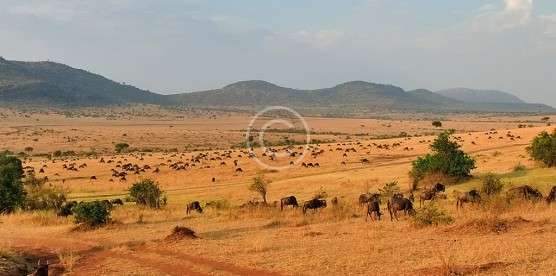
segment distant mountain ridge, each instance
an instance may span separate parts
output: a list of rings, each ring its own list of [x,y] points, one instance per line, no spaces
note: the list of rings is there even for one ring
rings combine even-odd
[[[282,105],[310,110],[371,111],[389,110],[394,111],[464,111],[521,112],[556,112],[556,109],[546,105],[525,103],[513,95],[497,91],[488,91],[483,95],[470,89],[446,90],[438,92],[422,89],[407,91],[397,86],[360,81],[351,81],[327,88],[308,90],[283,87],[264,81],[258,80],[237,82],[218,89],[197,92],[163,95],[112,81],[102,76],[54,62],[32,62],[10,61],[0,58],[0,105],[28,104],[37,106],[74,107],[123,105],[136,103],[180,106],[252,109],[272,105]]]
[[[472,103],[495,103],[518,104],[522,104],[526,102],[516,96],[506,92],[495,90],[480,90],[465,88],[455,88],[451,89],[436,91],[436,93],[447,97],[465,102]]]

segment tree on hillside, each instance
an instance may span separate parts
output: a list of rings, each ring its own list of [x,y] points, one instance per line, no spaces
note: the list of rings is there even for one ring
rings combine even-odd
[[[126,152],[129,148],[130,147],[129,144],[125,143],[119,143],[115,145],[115,152],[117,153],[121,153]]]
[[[534,160],[542,162],[547,166],[550,167],[556,166],[556,130],[550,134],[545,131],[541,132],[538,136],[534,138],[527,150],[530,155]]]
[[[4,154],[0,155],[0,214],[12,213],[14,210],[22,205],[25,199],[25,194],[23,185],[21,179],[23,176],[22,162],[18,158]]]
[[[470,176],[471,171],[476,168],[474,159],[461,150],[461,146],[450,138],[453,132],[442,132],[430,146],[433,153],[417,158],[413,163],[412,171],[410,173],[415,186],[427,175],[439,173],[443,175],[456,178],[457,181]]]

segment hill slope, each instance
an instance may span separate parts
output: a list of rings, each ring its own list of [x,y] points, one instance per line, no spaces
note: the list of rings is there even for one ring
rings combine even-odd
[[[496,91],[477,92],[469,89],[448,90],[437,93],[424,89],[405,91],[401,87],[360,81],[353,81],[340,84],[333,87],[313,90],[304,90],[281,87],[265,81],[243,81],[228,85],[222,88],[207,91],[169,95],[162,95],[112,81],[102,76],[54,62],[33,62],[11,61],[0,58],[0,105],[8,105],[27,104],[37,106],[73,107],[122,105],[137,103],[168,105],[182,105],[196,107],[225,107],[250,109],[273,105],[281,105],[293,107],[307,111],[318,110],[323,114],[355,114],[363,112],[388,110],[395,111],[483,111],[510,112],[556,112],[554,108],[540,104],[528,104],[511,95]]]
[[[509,93],[501,91],[493,90],[477,90],[465,88],[452,88],[454,89],[449,89],[437,91],[436,93],[444,96],[450,98],[465,102],[472,103],[492,103],[515,104],[522,104],[526,102],[517,97]]]
[[[0,102],[9,103],[29,103],[35,105],[74,106],[98,106],[133,103],[158,103],[162,101],[163,96],[136,88],[132,86],[120,84],[101,76],[54,62],[32,62],[10,61],[0,58]]]

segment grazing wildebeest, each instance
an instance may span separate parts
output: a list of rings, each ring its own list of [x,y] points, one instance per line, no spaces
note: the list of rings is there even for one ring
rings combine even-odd
[[[388,210],[390,214],[391,220],[392,222],[394,219],[398,220],[397,212],[400,211],[404,211],[405,214],[413,215],[415,213],[412,202],[408,199],[404,198],[402,194],[399,194],[395,195],[389,200],[387,204]]]
[[[473,190],[467,192],[457,197],[456,209],[460,209],[459,208],[463,209],[464,205],[464,203],[476,203],[481,201],[481,197],[478,191],[473,189]]]
[[[370,217],[373,222],[375,220],[373,216],[374,213],[380,222],[381,218],[380,205],[380,200],[377,198],[367,203],[367,212],[365,220],[366,222],[369,217]]]
[[[289,197],[282,198],[280,202],[281,211],[286,206],[291,206],[294,208],[295,208],[299,207],[298,202],[295,196],[287,196]]]
[[[316,210],[323,208],[326,208],[327,206],[326,200],[316,199],[311,199],[313,200],[306,201],[303,206],[303,214],[306,214],[307,209]]]
[[[216,178],[214,177],[212,177],[212,182],[216,182]]]
[[[518,198],[526,200],[534,201],[538,201],[542,199],[543,197],[540,191],[532,187],[527,185],[523,185],[523,186],[516,187],[509,190],[506,193],[508,200],[515,198]]]
[[[445,187],[443,184],[439,183],[438,183],[433,186],[433,187],[429,189],[424,191],[420,196],[420,207],[422,207],[423,202],[427,201],[432,200],[435,198],[438,193],[443,192],[445,191]]]
[[[552,203],[556,201],[556,186],[553,186],[549,194],[546,199],[547,203]]]
[[[375,194],[368,193],[364,194],[361,194],[359,198],[359,204],[362,205],[366,204],[372,201],[380,198],[380,194]]]
[[[68,202],[64,202],[57,212],[57,216],[67,217],[73,214],[72,209],[78,203],[75,201],[70,201]]]
[[[113,205],[118,205],[123,206],[124,204],[123,200],[118,198],[116,199],[114,199],[109,202]]]
[[[97,177],[96,176],[92,176],[91,175],[90,180],[97,180]]]
[[[49,274],[49,261],[47,260],[45,264],[42,263],[40,259],[38,260],[37,269],[32,273],[28,275],[39,276],[48,276]]]
[[[203,211],[203,210],[200,203],[197,201],[195,201],[188,204],[187,203],[186,210],[186,214],[190,214],[190,212],[195,211],[199,212],[197,213],[202,213]]]
[[[238,168],[234,171],[237,173],[243,173],[243,172],[242,168]]]

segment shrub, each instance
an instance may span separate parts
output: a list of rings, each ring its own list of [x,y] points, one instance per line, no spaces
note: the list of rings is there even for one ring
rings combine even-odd
[[[503,184],[501,180],[500,176],[497,175],[492,173],[489,173],[483,177],[482,183],[481,192],[489,196],[495,195],[500,193],[502,190],[504,185]]]
[[[432,124],[434,127],[438,128],[442,127],[443,123],[442,125],[442,122],[437,120],[438,121],[433,121]]]
[[[257,175],[253,180],[252,184],[248,187],[249,190],[253,192],[257,193],[261,196],[264,203],[265,203],[266,205],[267,201],[266,195],[267,196],[268,187],[270,183],[267,179],[265,179],[263,175]]]
[[[72,210],[74,214],[75,224],[84,224],[90,227],[94,227],[101,226],[105,224],[109,221],[110,217],[110,210],[107,205],[100,201],[95,201],[91,202],[82,202],[76,205]]]
[[[526,171],[527,169],[527,167],[521,163],[519,163],[513,168],[513,172],[519,172]]]
[[[130,147],[129,144],[125,143],[117,143],[115,146],[115,152],[117,153],[121,153],[126,152],[129,148]]]
[[[155,181],[149,179],[145,179],[137,182],[132,185],[129,189],[130,195],[130,200],[136,204],[146,206],[150,208],[159,208],[166,205],[166,198],[163,192]]]
[[[534,138],[527,150],[530,155],[534,160],[539,161],[543,163],[548,167],[552,167],[556,165],[556,130],[550,134],[544,131]]]
[[[472,170],[476,168],[475,164],[475,160],[460,149],[462,147],[456,142],[451,140],[450,137],[452,132],[442,132],[436,139],[431,146],[432,153],[418,158],[413,163],[413,167],[410,174],[416,186],[426,175],[437,173],[456,178],[457,181],[469,177]]]
[[[23,204],[25,197],[24,187],[21,181],[23,174],[22,161],[13,156],[9,156],[5,154],[1,154],[0,157],[0,214],[10,213]]]
[[[328,198],[328,194],[324,188],[322,187],[320,187],[319,192],[314,195],[313,198],[314,199],[324,199]]]
[[[379,191],[382,197],[387,198],[389,199],[393,197],[393,195],[398,193],[400,192],[400,188],[397,181],[393,181],[393,182],[386,183],[383,187],[384,188],[380,188]]]
[[[446,224],[450,224],[454,222],[453,218],[443,210],[438,207],[433,203],[426,205],[422,208],[417,211],[413,217],[413,223],[417,226],[428,226]]]
[[[60,209],[66,200],[66,192],[61,188],[50,186],[52,185],[45,186],[46,182],[46,179],[40,179],[35,177],[35,175],[30,175],[23,181],[26,191],[27,195],[25,201],[24,206],[26,210],[41,210]]]

